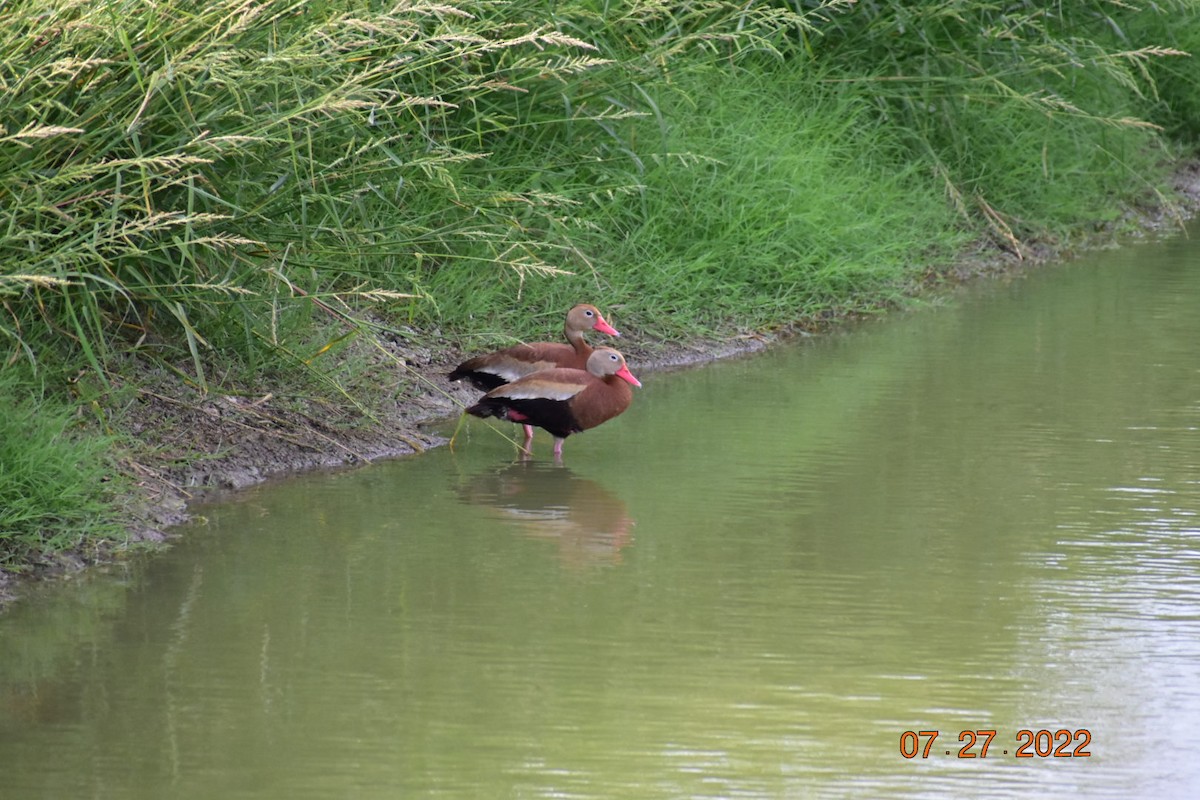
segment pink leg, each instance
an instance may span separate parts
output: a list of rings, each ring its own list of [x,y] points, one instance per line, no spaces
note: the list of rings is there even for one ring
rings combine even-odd
[[[564,439],[555,437],[555,442],[553,452],[556,459],[561,459],[562,455],[562,451]]]
[[[528,424],[524,424],[523,427],[525,435],[526,443],[526,448],[532,440],[534,435],[534,430],[532,426]]]

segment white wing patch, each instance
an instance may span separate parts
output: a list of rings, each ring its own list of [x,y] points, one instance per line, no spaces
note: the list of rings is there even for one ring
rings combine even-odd
[[[556,367],[555,363],[546,361],[532,362],[513,362],[489,364],[478,371],[489,373],[503,379],[506,383],[510,383],[534,372]]]
[[[516,385],[507,385],[496,389],[488,394],[493,397],[502,397],[516,400],[521,399],[541,399],[562,401],[569,400],[587,387],[582,384],[570,383],[544,382],[540,381],[526,386]]]

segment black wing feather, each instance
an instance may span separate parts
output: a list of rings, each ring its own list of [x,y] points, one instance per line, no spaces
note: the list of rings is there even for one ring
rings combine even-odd
[[[525,399],[516,399],[504,397],[484,397],[475,405],[467,409],[467,413],[481,418],[494,417],[518,423],[525,423],[542,428],[558,438],[565,438],[582,430],[571,411],[568,401],[541,398]],[[509,414],[510,409],[526,419],[513,419]]]

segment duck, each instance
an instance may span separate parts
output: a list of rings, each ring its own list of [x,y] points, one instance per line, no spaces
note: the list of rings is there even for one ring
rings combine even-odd
[[[585,370],[593,349],[584,338],[584,331],[592,330],[619,338],[621,334],[606,321],[597,307],[590,304],[577,304],[567,312],[564,324],[564,335],[569,343],[538,342],[518,345],[472,358],[458,365],[447,377],[452,382],[466,380],[478,389],[486,392],[538,371],[551,368],[567,368]]]
[[[601,347],[593,350],[586,362],[586,369],[555,367],[538,371],[488,391],[478,402],[467,409],[466,413],[481,418],[493,417],[524,425],[543,428],[554,437],[554,458],[560,461],[564,441],[570,435],[594,428],[618,416],[628,409],[632,401],[632,387],[641,387],[641,383],[630,371],[622,354],[611,348]],[[528,451],[532,435],[527,435],[525,447]]]

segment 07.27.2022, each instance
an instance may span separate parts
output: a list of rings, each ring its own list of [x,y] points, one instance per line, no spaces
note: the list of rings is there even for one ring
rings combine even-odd
[[[1012,753],[1016,758],[1053,757],[1090,757],[1091,732],[1083,728],[1073,730],[1062,728],[1052,732],[1047,729],[1021,729],[1016,733]],[[984,758],[1010,754],[1010,749],[1000,746],[1000,753],[992,743],[997,735],[997,730],[965,730],[958,733],[958,741],[963,743],[958,749],[957,758]],[[919,753],[922,758],[929,758],[940,732],[935,730],[924,730],[916,732],[909,730],[901,733],[899,745],[900,753],[905,759],[914,759]],[[953,750],[945,750],[945,755],[950,755]],[[974,749],[980,744],[978,752]]]

